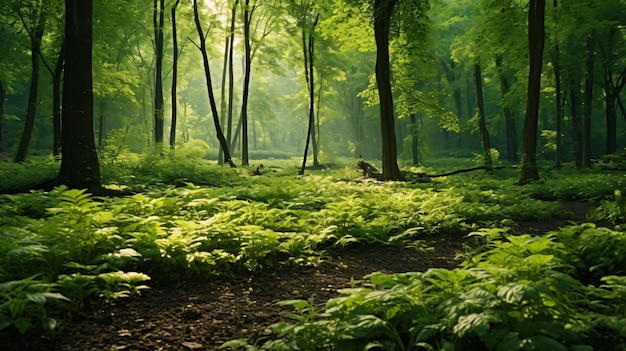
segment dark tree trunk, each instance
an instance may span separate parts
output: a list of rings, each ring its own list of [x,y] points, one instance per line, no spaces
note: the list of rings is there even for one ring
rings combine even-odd
[[[162,143],[164,134],[164,104],[163,85],[162,72],[164,49],[164,37],[163,33],[164,19],[164,0],[154,0],[153,5],[153,22],[155,41],[155,56],[156,60],[155,77],[155,89],[154,112],[154,139],[155,143]]]
[[[483,92],[483,86],[481,68],[479,62],[474,65],[475,80],[476,84],[477,99],[479,118],[479,128],[482,142],[484,159],[485,165],[485,170],[489,173],[493,173],[493,165],[491,157],[491,153],[490,140],[488,130],[486,126],[485,118],[485,114]]]
[[[231,14],[230,35],[230,42],[228,54],[228,101],[227,122],[226,135],[227,145],[232,145],[233,112],[234,90],[234,64],[233,60],[234,56],[234,47],[235,25],[236,10],[240,0],[236,0],[233,6]],[[234,148],[233,147],[228,150],[233,152]]]
[[[382,156],[382,180],[399,180],[404,179],[397,164],[397,158],[396,139],[394,127],[394,115],[393,98],[390,79],[389,44],[389,34],[390,30],[391,16],[397,0],[374,0],[374,30],[376,45],[376,79],[378,90],[380,105]]]
[[[202,54],[208,95],[212,113],[214,125],[216,130],[217,138],[224,153],[224,161],[229,164],[232,168],[236,167],[230,155],[227,142],[225,138],[220,124],[219,115],[213,90],[209,60],[206,49],[206,36],[201,26],[197,2],[197,0],[193,0],[194,19],[200,42],[198,47]]]
[[[556,136],[556,149],[555,162],[556,168],[562,168],[562,146],[563,124],[563,117],[564,113],[563,104],[563,99],[561,79],[560,52],[559,45],[555,44],[553,64],[555,80],[555,102]]]
[[[522,160],[519,184],[525,184],[535,180],[539,180],[539,176],[536,159],[538,120],[540,97],[541,73],[545,36],[545,0],[530,0],[528,14],[528,37],[530,66],[528,82],[528,89],[527,108],[524,123],[523,141],[522,150]]]
[[[585,82],[584,101],[584,107],[582,125],[582,166],[588,168],[592,167],[591,156],[591,120],[593,96],[594,74],[594,41],[593,32],[587,37],[587,47],[586,70]]]
[[[34,125],[37,104],[38,90],[38,85],[40,73],[40,54],[41,44],[45,26],[46,14],[42,9],[36,23],[30,32],[31,38],[31,66],[32,68],[29,95],[24,128],[20,140],[14,161],[20,163],[25,161],[30,140],[32,136]]]
[[[98,142],[98,146],[102,147],[106,136],[105,115],[105,106],[104,99],[100,97],[99,106],[99,125]]]
[[[66,63],[63,82],[62,137],[62,161],[58,180],[69,187],[96,191],[101,190],[99,162],[94,140],[92,74],[92,0],[65,0],[66,14],[65,23]]]
[[[249,8],[249,0],[245,0],[244,19],[244,43],[245,47],[244,64],[244,77],[242,101],[241,114],[239,123],[241,126],[242,165],[247,166],[249,162],[248,135],[248,105],[249,91],[251,72],[251,49],[250,26],[252,12]]]
[[[170,148],[175,148],[176,140],[177,114],[177,90],[178,68],[178,55],[179,57],[178,48],[177,32],[176,19],[176,10],[181,0],[176,0],[175,4],[171,7],[172,29],[173,53],[172,82],[171,93],[171,106],[172,104],[171,119],[170,136],[169,140]]]
[[[502,55],[496,55],[495,63],[498,70],[500,81],[502,109],[505,121],[507,149],[507,159],[513,162],[517,162],[517,127],[511,110],[506,101],[506,96],[510,91],[510,85],[504,71],[502,63]]]
[[[226,110],[227,105],[226,100],[226,85],[227,79],[226,81],[228,66],[228,55],[230,43],[230,37],[226,37],[224,50],[222,70],[221,88],[220,105],[220,112],[222,117],[222,123],[225,124],[226,122],[223,117],[227,115]],[[223,166],[224,158],[223,151],[220,146],[218,158],[218,164]]]
[[[302,44],[304,60],[305,74],[309,96],[309,105],[308,126],[303,159],[302,165],[299,174],[303,176],[306,165],[309,148],[309,146],[312,142],[314,149],[314,166],[319,164],[317,157],[317,147],[315,133],[315,95],[314,72],[314,44],[315,28],[319,19],[319,13],[318,13],[311,27],[307,37],[307,23],[303,22],[302,25]]]
[[[53,156],[58,157],[61,153],[61,113],[61,83],[65,60],[65,44],[63,41],[53,73],[53,112]]]
[[[560,53],[559,44],[555,43],[554,50],[553,67],[555,79],[555,105],[556,143],[555,166],[559,170],[562,166],[562,147],[563,125],[563,118],[564,114],[563,103],[563,97],[561,83],[561,74]],[[553,7],[558,8],[558,0],[553,0]]]

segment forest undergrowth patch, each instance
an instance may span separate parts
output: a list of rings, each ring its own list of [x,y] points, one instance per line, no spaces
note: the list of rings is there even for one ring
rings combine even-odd
[[[265,349],[293,347],[315,335],[317,348],[342,347],[347,343],[375,349],[445,349],[478,344],[487,349],[495,349],[493,335],[529,349],[554,343],[581,349],[598,328],[606,328],[620,338],[626,333],[625,311],[615,307],[624,302],[623,256],[617,248],[624,247],[624,207],[618,190],[624,188],[623,180],[617,176],[590,173],[571,176],[553,174],[541,183],[526,187],[515,186],[515,179],[504,174],[488,178],[469,175],[438,179],[429,183],[386,183],[345,180],[350,168],[299,177],[278,172],[258,177],[203,165],[189,174],[178,174],[179,186],[162,185],[140,186],[136,179],[124,186],[141,191],[124,198],[99,198],[80,190],[60,188],[53,191],[0,196],[0,330],[25,333],[42,329],[54,329],[67,315],[100,314],[115,300],[137,295],[149,287],[149,280],[168,281],[226,276],[290,266],[316,266],[325,259],[325,251],[332,247],[399,244],[426,250],[425,239],[434,234],[465,235],[479,232],[463,267],[453,270],[434,269],[420,274],[372,276],[369,281],[328,302],[326,309],[313,311],[306,301],[285,302],[296,309],[296,322],[277,325],[275,330],[281,338],[267,343]],[[592,225],[568,227],[537,239],[515,231],[517,221],[572,218],[559,201],[570,199],[598,201],[600,206],[589,216],[590,220],[611,222],[614,229],[597,228]],[[191,179],[201,174],[212,186],[195,185]]]

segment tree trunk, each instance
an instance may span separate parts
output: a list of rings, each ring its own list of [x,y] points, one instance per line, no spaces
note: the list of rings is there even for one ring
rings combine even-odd
[[[164,0],[154,0],[153,5],[153,21],[155,40],[155,56],[156,60],[155,77],[155,89],[154,112],[154,139],[155,143],[163,143],[164,127],[164,106],[163,85],[162,72],[164,49],[164,37],[163,33],[164,19]]]
[[[563,97],[561,83],[561,74],[560,53],[559,44],[555,43],[554,50],[553,67],[555,79],[555,106],[556,142],[555,167],[559,170],[562,166],[562,147],[563,125],[563,117],[564,113],[563,106]],[[558,0],[553,0],[553,7],[558,8]]]
[[[397,164],[397,159],[396,140],[394,126],[394,117],[393,98],[390,79],[389,46],[389,34],[390,30],[391,16],[397,0],[374,0],[374,30],[376,45],[376,80],[378,89],[380,110],[381,126],[382,158],[382,180],[400,180],[403,178],[401,173]]]
[[[530,65],[528,83],[528,89],[527,108],[524,123],[524,127],[522,151],[522,160],[519,184],[525,184],[535,180],[539,180],[539,176],[536,159],[537,140],[538,118],[540,99],[541,71],[545,36],[545,0],[530,0],[528,14],[528,36]]]
[[[177,90],[178,68],[178,55],[179,57],[178,48],[177,32],[176,19],[176,10],[181,0],[176,0],[175,4],[171,7],[172,29],[173,53],[172,80],[171,95],[171,106],[172,104],[171,119],[170,136],[169,140],[170,148],[174,149],[176,141],[177,113]]]
[[[98,146],[102,147],[106,136],[105,133],[106,133],[105,124],[105,106],[104,99],[100,97],[99,106],[99,125],[98,142]]]
[[[222,116],[227,116],[226,109],[226,81],[228,66],[228,56],[230,41],[230,37],[225,37],[225,45],[224,50],[222,70],[221,89],[220,114],[221,112],[222,118],[222,123],[226,123]],[[223,166],[224,158],[223,151],[220,146],[218,158],[218,164]]]
[[[560,49],[558,44],[555,44],[553,65],[555,80],[555,101],[556,137],[556,147],[555,164],[557,169],[562,168],[562,147],[563,125],[563,97],[561,83]]]
[[[62,134],[62,161],[58,180],[69,187],[97,191],[101,188],[99,162],[94,140],[92,73],[92,0],[65,0],[66,13],[65,18],[66,64],[63,83]]]
[[[510,85],[504,71],[502,63],[502,55],[496,55],[495,63],[499,73],[501,93],[501,101],[505,122],[507,149],[507,159],[513,162],[517,162],[517,130],[516,124],[511,110],[506,101],[506,96],[510,91]]]
[[[24,162],[26,158],[28,148],[34,127],[35,116],[36,112],[38,91],[38,84],[40,73],[40,54],[41,44],[45,26],[46,14],[44,10],[41,10],[36,23],[32,29],[31,40],[31,68],[32,66],[30,86],[27,109],[24,128],[20,140],[14,161],[20,163]]]
[[[232,140],[233,115],[234,85],[234,64],[233,60],[234,56],[234,46],[235,24],[236,10],[240,0],[235,0],[232,10],[231,14],[230,35],[230,42],[228,56],[228,99],[227,122],[226,135],[227,145],[231,146]],[[228,150],[233,151],[234,147]]]
[[[240,114],[241,135],[242,159],[242,165],[247,166],[249,162],[248,135],[248,102],[251,71],[251,48],[250,27],[251,17],[252,13],[249,8],[249,0],[245,0],[244,19],[244,43],[245,47],[244,64],[244,78],[241,113]]]
[[[475,63],[474,67],[475,75],[477,97],[477,101],[479,112],[479,127],[483,148],[484,153],[483,153],[485,165],[486,172],[491,173],[493,172],[493,165],[491,157],[491,151],[489,135],[485,120],[484,98],[483,95],[483,86],[481,68],[479,63]]]
[[[231,158],[226,139],[225,138],[220,124],[219,115],[213,90],[209,61],[206,49],[206,36],[203,31],[200,21],[197,0],[193,0],[194,20],[200,41],[198,48],[201,52],[202,56],[208,95],[212,113],[214,125],[216,130],[217,138],[224,153],[224,161],[229,164],[233,168],[237,167],[236,166]]]
[[[588,168],[592,167],[591,156],[591,120],[593,97],[594,73],[594,39],[593,32],[587,37],[587,47],[586,70],[585,82],[584,101],[584,107],[582,125],[582,166]]]
[[[53,85],[53,155],[56,157],[60,156],[62,147],[61,142],[61,112],[62,114],[61,105],[61,83],[63,71],[65,63],[65,44],[63,41],[52,77]]]
[[[303,21],[302,26],[302,44],[304,60],[305,76],[306,79],[309,98],[309,109],[307,134],[306,139],[303,160],[299,174],[303,176],[306,165],[310,142],[313,141],[314,149],[314,165],[318,165],[315,132],[315,96],[314,73],[314,34],[315,28],[319,19],[319,13],[318,13],[311,27],[307,38],[307,23]]]

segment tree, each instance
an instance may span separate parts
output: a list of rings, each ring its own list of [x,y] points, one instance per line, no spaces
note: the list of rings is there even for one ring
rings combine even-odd
[[[519,184],[525,184],[539,179],[536,156],[537,142],[537,130],[540,96],[541,73],[545,35],[545,0],[530,0],[528,12],[528,36],[530,68],[528,78],[528,93],[526,114],[524,124],[522,151],[522,159],[520,179]]]
[[[310,25],[308,20],[309,14],[308,8],[301,17],[302,44],[304,63],[304,67],[305,77],[308,89],[309,101],[308,126],[302,165],[299,174],[303,176],[305,168],[309,149],[309,143],[313,143],[314,166],[319,165],[318,154],[318,147],[316,138],[315,117],[315,63],[314,65],[315,53],[314,45],[315,39],[315,29],[319,20],[319,12],[315,15]]]
[[[47,5],[30,2],[25,8],[19,7],[15,9],[29,35],[31,44],[31,71],[30,88],[24,127],[21,136],[17,151],[14,158],[14,162],[24,162],[26,158],[28,147],[31,139],[35,121],[35,116],[37,104],[38,86],[40,74],[40,54],[47,13]],[[28,19],[25,19],[22,11],[28,11]]]
[[[155,143],[163,143],[164,125],[164,105],[163,84],[162,71],[163,67],[164,45],[164,0],[153,0],[153,25],[155,41],[155,56],[156,60],[155,81],[154,112],[154,139]]]
[[[178,67],[178,56],[179,56],[177,35],[176,18],[176,10],[181,0],[176,0],[174,4],[171,9],[172,26],[173,54],[172,77],[172,88],[171,92],[172,110],[170,133],[170,139],[169,141],[171,149],[175,147],[176,137],[177,115],[177,89]]]
[[[195,44],[202,54],[206,85],[214,124],[216,130],[217,138],[224,153],[224,161],[234,168],[236,167],[230,155],[228,144],[225,138],[220,124],[219,115],[214,94],[212,83],[210,65],[206,45],[206,34],[205,34],[200,21],[200,17],[198,7],[197,0],[193,0],[194,18],[199,39],[199,44]]]
[[[66,64],[63,82],[62,117],[62,159],[58,182],[72,188],[87,189],[93,192],[101,191],[100,168],[94,139],[93,106],[92,53],[92,0],[65,0],[65,30]]]
[[[403,178],[397,163],[397,157],[396,140],[394,122],[394,117],[393,98],[391,84],[389,54],[389,37],[392,13],[398,0],[374,0],[373,14],[374,26],[374,33],[376,45],[376,66],[375,71],[379,97],[380,115],[381,121],[382,151],[382,180],[399,180]]]
[[[242,164],[245,166],[249,164],[248,135],[248,106],[251,71],[252,54],[251,49],[251,36],[250,29],[252,17],[257,5],[250,7],[250,0],[245,0],[243,16],[244,22],[244,77],[240,118],[239,122],[242,128],[241,136],[242,154]]]

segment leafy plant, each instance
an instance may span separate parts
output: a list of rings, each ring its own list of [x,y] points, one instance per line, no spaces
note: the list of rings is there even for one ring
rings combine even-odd
[[[0,283],[0,331],[13,326],[22,334],[32,328],[41,326],[50,330],[54,329],[57,325],[56,319],[49,317],[45,305],[50,302],[59,301],[67,301],[68,299],[60,293],[52,291],[56,288],[56,284],[38,280],[36,275],[27,278]]]

